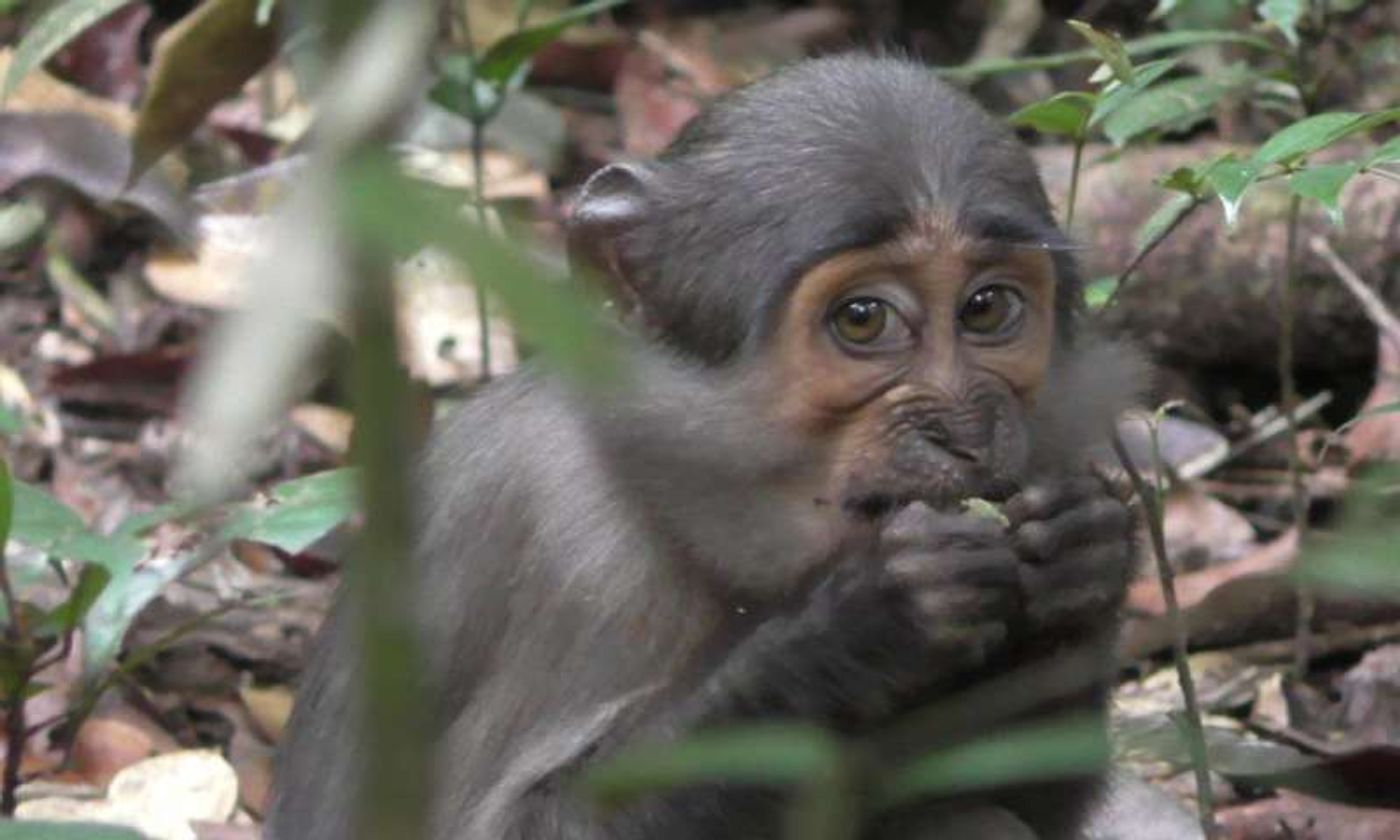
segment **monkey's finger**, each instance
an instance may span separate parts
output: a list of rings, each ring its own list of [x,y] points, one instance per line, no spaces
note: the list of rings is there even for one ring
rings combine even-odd
[[[993,549],[966,551],[930,552],[921,548],[898,551],[887,556],[885,563],[885,571],[890,583],[896,587],[910,590],[957,584],[970,587],[1014,590],[1019,584],[1019,564],[1015,553],[1006,546]]]
[[[985,548],[1008,545],[1005,527],[996,521],[982,518],[938,512],[920,501],[906,507],[887,523],[881,533],[881,550],[887,555],[911,549],[943,553],[981,550]]]
[[[1046,484],[1032,485],[1014,496],[1007,502],[1004,512],[1013,525],[1023,522],[1051,518],[1062,511],[1082,505],[1083,501],[1104,495],[1102,484],[1094,476],[1082,476],[1065,481]]]
[[[1077,509],[1068,511],[1051,520],[1027,522],[1012,530],[1012,542],[1018,554],[1029,562],[1052,562],[1060,555],[1075,548],[1097,541],[1111,542],[1126,541],[1130,528],[1130,516],[1125,506],[1115,500],[1100,496]]]

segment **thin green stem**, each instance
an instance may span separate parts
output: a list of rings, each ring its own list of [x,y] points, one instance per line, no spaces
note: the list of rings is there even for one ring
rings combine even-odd
[[[1086,138],[1082,136],[1076,138],[1074,147],[1066,211],[1065,228],[1067,233],[1072,230],[1076,205],[1083,150],[1085,145]]]
[[[1168,558],[1164,530],[1164,512],[1160,491],[1149,486],[1133,463],[1116,431],[1111,438],[1111,444],[1135,491],[1142,504],[1157,572],[1172,632],[1173,657],[1184,705],[1184,733],[1192,762],[1198,806],[1198,815],[1205,840],[1216,840],[1218,830],[1213,815],[1213,796],[1210,781],[1207,748],[1194,679],[1189,662],[1189,636],[1174,588],[1174,573]],[[1156,425],[1154,420],[1148,430],[1152,440],[1155,473],[1162,473],[1158,454]]]

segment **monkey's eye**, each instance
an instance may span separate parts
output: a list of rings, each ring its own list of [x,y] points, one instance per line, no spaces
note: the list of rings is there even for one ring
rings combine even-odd
[[[838,339],[849,344],[871,349],[899,340],[907,331],[899,315],[891,304],[879,298],[866,296],[846,299],[836,305],[829,316],[829,322]]]
[[[963,332],[986,338],[998,338],[1007,335],[1019,325],[1024,313],[1024,299],[1018,291],[1006,285],[988,285],[977,290],[965,301],[958,317]]]

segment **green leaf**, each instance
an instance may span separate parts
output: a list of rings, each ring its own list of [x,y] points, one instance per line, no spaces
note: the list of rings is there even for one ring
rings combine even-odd
[[[1193,197],[1199,194],[1204,185],[1199,172],[1195,168],[1183,166],[1176,169],[1167,175],[1157,179],[1156,183],[1167,189],[1184,193]]]
[[[14,500],[13,485],[7,462],[0,456],[0,562],[4,562],[5,554],[5,548],[10,536],[13,518]]]
[[[141,105],[133,137],[132,165],[129,182],[133,182],[159,158],[191,135],[217,103],[241,91],[245,84],[275,57],[278,46],[277,26],[258,23],[262,0],[208,0],[163,33],[157,42],[146,94]]]
[[[224,539],[246,539],[272,545],[293,554],[304,550],[354,513],[358,506],[356,471],[352,467],[327,471],[286,482],[271,489],[269,504],[258,506],[247,506],[237,510],[220,534]]]
[[[1103,120],[1102,127],[1106,138],[1120,147],[1140,136],[1156,130],[1175,131],[1185,130],[1209,117],[1214,106],[1227,96],[1253,83],[1256,75],[1242,65],[1235,65],[1209,77],[1199,76],[1167,81],[1141,92],[1124,103]]]
[[[1391,109],[1384,111],[1366,113],[1348,112],[1333,112],[1314,115],[1286,127],[1272,135],[1254,154],[1254,159],[1259,162],[1289,165],[1306,156],[1346,138],[1400,118],[1400,109]]]
[[[1383,144],[1366,160],[1366,167],[1376,164],[1400,162],[1400,136],[1396,136]]]
[[[1123,42],[1117,37],[1102,31],[1083,21],[1069,20],[1068,25],[1087,40],[1103,61],[1112,71],[1115,77],[1126,84],[1133,82],[1135,71]]]
[[[1202,174],[1203,181],[1215,192],[1222,202],[1227,226],[1232,227],[1236,224],[1245,193],[1258,177],[1262,168],[1256,161],[1241,161],[1232,154],[1227,154],[1208,166]]]
[[[89,564],[82,567],[77,580],[67,599],[52,610],[35,628],[36,634],[60,636],[67,634],[79,626],[112,579],[112,574],[103,567]]]
[[[101,565],[114,574],[130,568],[145,554],[144,545],[134,540],[117,536],[105,537],[92,533],[77,514],[44,492],[23,482],[13,481],[14,503],[13,521],[10,538],[51,555]]]
[[[491,45],[480,59],[476,68],[476,77],[500,87],[506,86],[542,48],[556,39],[570,27],[602,11],[621,5],[625,0],[595,0],[579,6],[574,7],[545,23],[515,31]]]
[[[457,197],[402,175],[388,156],[366,156],[350,167],[340,183],[344,191],[341,204],[353,232],[365,243],[407,257],[430,245],[470,268],[471,276],[501,300],[514,324],[534,347],[563,372],[583,381],[600,382],[615,373],[617,361],[609,338],[592,315],[598,308],[564,277],[548,278],[548,270],[522,253],[517,246],[484,230],[466,216]]]
[[[46,213],[41,206],[31,201],[21,200],[0,205],[0,259],[21,252],[35,242],[44,230],[46,221]]]
[[[982,736],[964,744],[944,749],[914,761],[898,771],[880,787],[878,803],[886,808],[931,796],[941,796],[1016,783],[1046,780],[1096,772],[1104,767],[1109,757],[1109,748],[1102,720],[1092,715],[1063,718]]]
[[[51,8],[38,19],[24,36],[15,51],[0,91],[0,103],[5,102],[24,77],[44,63],[67,44],[94,24],[133,0],[64,0]]]
[[[1278,51],[1277,46],[1266,38],[1229,30],[1178,30],[1145,36],[1125,42],[1124,46],[1130,56],[1150,55],[1164,51],[1213,44],[1235,44],[1272,52]],[[1084,49],[1039,56],[1005,59],[991,59],[954,67],[937,68],[936,72],[944,77],[965,80],[1003,73],[1053,69],[1084,62],[1100,60],[1100,55],[1094,49]]]
[[[1085,306],[1091,311],[1096,311],[1102,308],[1112,296],[1118,285],[1118,277],[1114,275],[1108,275],[1093,279],[1084,285],[1083,292]]]
[[[0,403],[0,434],[11,435],[16,435],[22,433],[24,426],[24,421],[21,415],[15,409]]]
[[[1400,488],[1400,466],[1386,464],[1366,473],[1349,489],[1343,504],[1340,528],[1317,533],[1304,551],[1297,573],[1299,578],[1321,588],[1364,594],[1367,598],[1387,598],[1400,600],[1400,553],[1395,550],[1400,531],[1395,514],[1396,491]]]
[[[1101,95],[1090,116],[1089,123],[1091,127],[1096,126],[1131,101],[1179,63],[1176,59],[1163,59],[1149,62],[1137,68],[1134,82],[1130,84],[1118,83]]]
[[[763,724],[702,732],[677,743],[638,747],[600,765],[584,777],[585,789],[607,806],[619,806],[641,794],[699,782],[718,781],[758,785],[797,785],[838,772],[842,754],[833,737],[818,727],[780,724]]]
[[[1011,114],[1007,119],[1010,124],[1017,127],[1028,127],[1045,134],[1070,136],[1077,139],[1082,137],[1090,114],[1097,100],[1096,95],[1075,91],[1069,91],[1056,94],[1047,99],[1030,104]]]
[[[1257,12],[1261,19],[1277,27],[1291,46],[1299,47],[1297,26],[1308,6],[1307,0],[1263,0],[1257,4]]]
[[[1341,192],[1348,181],[1360,171],[1361,165],[1354,162],[1312,166],[1294,173],[1288,177],[1288,185],[1294,193],[1304,198],[1318,200],[1324,207],[1334,225],[1341,225],[1343,216],[1339,201]]]
[[[254,19],[257,25],[262,26],[268,25],[271,21],[277,5],[277,0],[258,0],[258,3]]]
[[[121,827],[94,823],[26,821],[0,822],[0,840],[142,840],[143,835],[133,830]]]
[[[1197,205],[1193,194],[1184,192],[1174,192],[1141,226],[1135,235],[1135,246],[1139,251],[1146,247],[1174,225]]]

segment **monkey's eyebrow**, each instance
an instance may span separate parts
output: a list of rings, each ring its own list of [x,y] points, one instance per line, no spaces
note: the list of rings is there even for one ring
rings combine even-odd
[[[959,231],[981,249],[985,248],[989,252],[1004,252],[1008,249],[1027,248],[1050,251],[1076,250],[1083,247],[1058,228],[1041,220],[1025,216],[993,211],[984,211],[967,214],[959,221]]]

